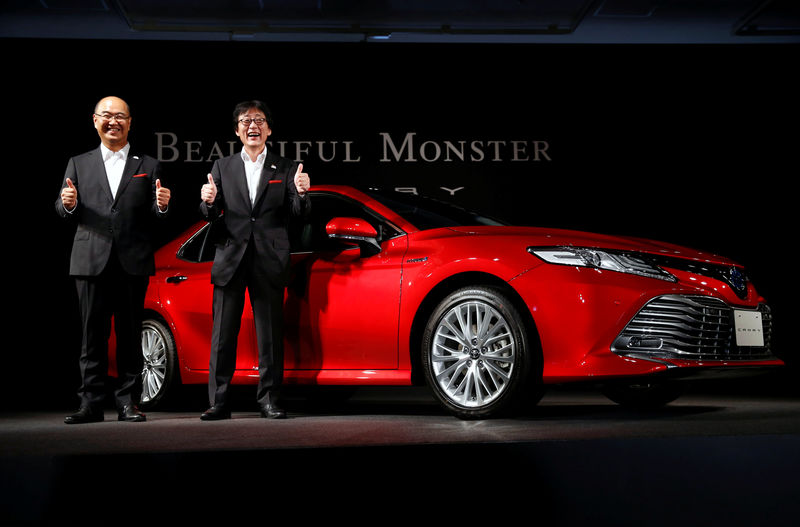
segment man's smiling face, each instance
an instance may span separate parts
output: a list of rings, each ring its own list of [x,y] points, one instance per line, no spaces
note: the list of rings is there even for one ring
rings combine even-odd
[[[236,133],[245,147],[253,151],[261,151],[271,133],[271,131],[265,117],[264,113],[255,108],[251,108],[245,113],[240,114]],[[255,120],[264,120],[260,126]],[[241,122],[244,120],[250,119],[249,124]]]
[[[121,99],[114,97],[107,97],[99,102],[96,108],[93,118],[94,125],[103,144],[111,150],[116,151],[120,149],[126,145],[131,122],[129,109],[126,103]]]

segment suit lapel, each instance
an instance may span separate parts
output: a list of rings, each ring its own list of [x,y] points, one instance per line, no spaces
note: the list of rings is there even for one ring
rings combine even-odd
[[[143,160],[137,156],[133,155],[129,152],[120,182],[116,194],[115,203],[117,202],[127,186],[131,181],[134,174],[136,174]],[[107,177],[106,178],[106,186],[108,186]],[[109,191],[110,193],[110,186]]]
[[[114,202],[114,197],[111,191],[103,160],[102,151],[99,147],[93,151],[93,164],[92,173],[95,174],[99,181],[99,185],[103,190],[104,195],[107,197],[109,203]]]
[[[231,170],[233,190],[238,194],[238,199],[243,200],[247,205],[252,207],[250,198],[244,161],[239,153],[233,157]],[[232,199],[229,193],[228,199]]]
[[[264,163],[260,177],[254,207],[258,205],[263,200],[264,196],[271,186],[273,186],[268,183],[275,178],[277,170],[277,160],[273,154],[268,150]]]

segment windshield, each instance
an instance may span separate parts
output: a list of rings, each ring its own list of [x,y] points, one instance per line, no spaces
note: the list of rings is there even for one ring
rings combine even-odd
[[[447,202],[423,196],[400,192],[371,189],[366,191],[368,195],[394,211],[416,227],[422,230],[445,227],[493,225],[507,225],[503,221],[489,217]]]

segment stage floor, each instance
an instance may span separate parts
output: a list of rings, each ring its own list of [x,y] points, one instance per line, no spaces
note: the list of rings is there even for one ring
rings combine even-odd
[[[163,524],[170,515],[193,521],[227,520],[344,521],[357,524],[402,520],[507,522],[523,513],[527,521],[546,521],[553,525],[702,525],[796,525],[800,517],[800,398],[793,394],[737,394],[713,391],[690,393],[659,411],[637,412],[618,407],[593,390],[553,389],[532,412],[512,418],[464,422],[444,414],[423,388],[369,388],[338,404],[313,404],[299,398],[287,400],[288,420],[260,419],[246,389],[230,421],[200,422],[201,405],[184,403],[165,411],[149,411],[146,423],[119,423],[112,409],[106,413],[106,422],[72,426],[63,424],[64,410],[0,414],[0,508],[3,525],[50,525]]]

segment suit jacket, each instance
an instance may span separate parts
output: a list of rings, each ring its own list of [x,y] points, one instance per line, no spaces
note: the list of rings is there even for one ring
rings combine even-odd
[[[250,200],[244,163],[241,157],[241,152],[215,161],[211,172],[218,191],[213,206],[201,201],[200,209],[206,220],[224,222],[223,236],[218,241],[210,279],[214,285],[227,285],[238,268],[246,249],[252,242],[257,269],[252,270],[278,287],[285,287],[290,261],[290,251],[288,225],[291,216],[305,216],[310,210],[310,197],[300,197],[293,182],[298,164],[268,151],[264,163],[254,204]]]
[[[78,192],[78,204],[71,213],[66,211],[59,196],[55,202],[56,211],[62,218],[77,223],[71,254],[70,276],[96,276],[104,269],[114,245],[123,269],[129,274],[146,276],[154,274],[154,263],[152,237],[155,218],[163,218],[167,215],[158,211],[155,195],[155,182],[160,176],[160,164],[155,158],[129,153],[116,196],[112,196],[105,169],[100,148],[71,158],[68,163],[62,187],[66,187],[66,178],[70,178]]]

